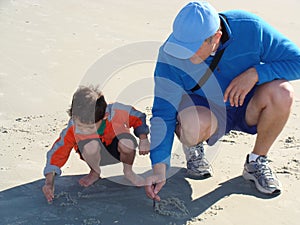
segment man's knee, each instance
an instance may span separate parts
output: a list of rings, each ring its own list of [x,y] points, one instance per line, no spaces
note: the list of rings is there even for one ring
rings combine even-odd
[[[288,81],[282,80],[278,80],[271,82],[270,85],[269,84],[267,93],[271,96],[271,101],[273,105],[279,105],[280,108],[284,109],[289,110],[292,105],[294,98],[294,90],[292,86]]]
[[[198,107],[195,109],[188,109],[181,111],[178,117],[179,123],[177,130],[177,134],[182,143],[191,146],[198,144],[198,143],[208,139],[217,129],[217,120],[215,116],[211,112],[211,111],[206,108],[202,107]]]
[[[280,87],[276,97],[281,100],[279,101],[286,107],[291,107],[292,104],[294,99],[294,90],[292,86],[289,82],[284,82],[278,87]]]
[[[255,94],[255,99],[256,105],[260,106],[261,107],[265,107],[269,104],[274,107],[278,107],[282,109],[287,109],[288,111],[293,102],[294,96],[294,90],[292,86],[288,81],[282,80],[274,80],[274,81],[260,85]]]

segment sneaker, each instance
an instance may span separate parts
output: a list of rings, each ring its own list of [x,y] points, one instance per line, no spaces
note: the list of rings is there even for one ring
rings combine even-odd
[[[257,189],[264,194],[277,195],[281,193],[281,183],[268,165],[268,161],[266,156],[260,156],[254,161],[249,162],[249,155],[247,155],[247,157],[246,161],[244,165],[243,175],[244,179],[252,181],[255,183]]]
[[[188,177],[196,179],[204,179],[212,176],[212,168],[210,164],[206,158],[205,157],[203,143],[199,143],[198,145],[190,147],[183,146],[185,152],[187,157],[187,173]]]

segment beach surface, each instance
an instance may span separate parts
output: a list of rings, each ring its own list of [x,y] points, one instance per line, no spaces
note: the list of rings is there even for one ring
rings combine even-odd
[[[127,225],[176,225],[180,224],[195,225],[199,224],[220,225],[245,225],[252,224],[295,225],[299,223],[300,203],[300,81],[291,82],[295,89],[295,100],[291,114],[286,126],[274,144],[269,154],[270,164],[284,186],[281,195],[273,197],[261,194],[255,188],[253,183],[244,180],[241,176],[246,155],[251,151],[254,144],[255,136],[237,132],[233,132],[223,138],[213,147],[205,146],[208,157],[214,167],[214,176],[205,180],[192,180],[185,176],[185,158],[178,140],[174,140],[172,159],[167,182],[160,194],[166,205],[157,203],[155,211],[151,200],[146,197],[144,189],[131,186],[122,173],[122,164],[117,164],[103,167],[100,181],[87,188],[82,188],[77,181],[90,170],[74,151],[67,163],[62,169],[62,176],[55,180],[55,198],[52,204],[48,204],[41,190],[44,183],[43,169],[46,161],[46,154],[69,120],[67,113],[73,93],[79,85],[93,83],[101,88],[108,102],[118,101],[135,106],[146,113],[149,122],[153,97],[153,72],[159,47],[171,32],[173,20],[178,12],[188,1],[180,0],[128,0],[124,1],[94,0],[85,1],[81,0],[50,1],[40,0],[0,1],[0,119],[0,225],[82,225],[114,224]],[[213,0],[209,2],[219,11],[234,9],[243,9],[258,14],[300,46],[300,23],[298,19],[299,0],[290,0],[240,1],[236,0],[220,1]],[[151,173],[151,164],[148,156],[137,156],[134,166],[135,171],[145,177]]]

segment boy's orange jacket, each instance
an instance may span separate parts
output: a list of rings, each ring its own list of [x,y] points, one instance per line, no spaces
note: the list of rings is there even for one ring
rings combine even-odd
[[[122,133],[130,133],[130,128],[133,128],[134,133],[137,137],[141,134],[149,134],[149,129],[146,123],[146,115],[133,107],[129,105],[126,105],[119,103],[108,104],[106,111],[109,114],[107,119],[105,121],[105,128],[99,135],[99,132],[94,134],[87,135],[81,134],[79,130],[76,127],[72,119],[70,119],[68,124],[66,128],[62,131],[58,139],[54,143],[51,149],[47,153],[47,160],[46,165],[44,169],[44,175],[54,171],[57,175],[61,175],[61,168],[67,161],[69,157],[71,150],[73,149],[77,152],[79,151],[78,146],[78,142],[84,140],[96,138],[100,138],[100,139],[105,145],[109,145],[116,136]]]

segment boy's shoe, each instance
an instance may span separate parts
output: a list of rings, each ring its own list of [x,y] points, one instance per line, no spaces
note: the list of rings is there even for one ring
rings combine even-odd
[[[265,194],[277,195],[281,193],[281,190],[282,186],[280,182],[276,176],[268,165],[268,161],[266,156],[260,156],[254,161],[249,162],[249,155],[247,155],[246,161],[244,165],[243,175],[244,179],[252,181],[255,183],[257,189],[261,192]]]
[[[210,164],[206,158],[205,157],[203,143],[199,143],[198,145],[190,147],[183,146],[184,149],[187,155],[187,173],[188,177],[196,179],[204,179],[212,176],[212,168]]]

